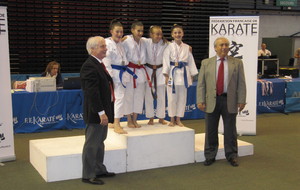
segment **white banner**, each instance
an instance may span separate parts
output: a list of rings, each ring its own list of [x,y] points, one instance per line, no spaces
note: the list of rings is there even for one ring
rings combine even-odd
[[[230,42],[230,50],[229,55],[243,60],[244,66],[247,89],[247,104],[245,108],[237,117],[237,131],[239,135],[256,135],[256,115],[257,81],[257,55],[259,27],[259,16],[227,16],[225,17],[210,17],[210,36],[209,40],[210,46],[209,56],[211,57],[215,55],[214,45],[213,44],[216,38],[221,37],[226,37]],[[223,133],[223,124],[220,120],[220,125],[219,131]]]
[[[0,106],[1,104],[0,111],[0,162],[15,160],[14,143],[13,129],[12,112],[11,88],[10,71],[9,53],[7,21],[7,12],[6,7],[0,7],[0,65],[0,82],[1,80],[0,87],[1,91]]]

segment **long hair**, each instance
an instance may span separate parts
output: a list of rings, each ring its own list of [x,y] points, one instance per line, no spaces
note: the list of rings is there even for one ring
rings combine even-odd
[[[52,62],[49,62],[45,70],[46,73],[51,73],[51,71],[54,65],[58,65],[58,73],[60,73],[60,64],[59,63],[55,61],[50,61]]]

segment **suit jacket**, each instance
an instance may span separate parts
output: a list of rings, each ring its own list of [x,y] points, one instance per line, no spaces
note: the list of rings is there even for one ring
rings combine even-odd
[[[92,56],[89,56],[82,66],[80,73],[82,90],[83,90],[84,99],[83,108],[83,114],[84,120],[86,124],[100,124],[100,118],[98,112],[104,110],[107,116],[108,116],[109,122],[113,122],[114,118],[114,108],[113,103],[111,97],[111,91],[109,82],[113,83],[112,79],[108,73],[104,69],[97,59]]]
[[[246,104],[246,86],[244,73],[243,62],[239,59],[232,57],[228,56],[228,75],[227,98],[227,105],[229,113],[237,113],[238,109],[237,108],[237,104],[241,103],[242,104]],[[216,103],[216,72],[217,56],[203,60],[201,64],[200,72],[198,76],[197,93],[197,103],[206,103],[206,108],[205,112],[209,113],[213,113]]]

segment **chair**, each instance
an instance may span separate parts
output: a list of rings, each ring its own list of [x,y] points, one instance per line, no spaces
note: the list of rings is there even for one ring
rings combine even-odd
[[[289,61],[289,66],[294,66],[294,58],[290,58]]]

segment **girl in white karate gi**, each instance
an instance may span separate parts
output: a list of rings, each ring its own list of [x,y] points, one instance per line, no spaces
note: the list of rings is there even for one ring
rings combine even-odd
[[[127,35],[125,40],[123,43],[127,58],[129,62],[128,67],[137,75],[137,79],[131,76],[129,83],[126,87],[125,98],[125,114],[127,115],[128,123],[128,127],[137,128],[141,127],[137,122],[138,114],[142,113],[144,101],[145,93],[145,89],[146,85],[151,86],[150,78],[145,69],[144,65],[146,62],[146,46],[144,40],[141,39],[143,35],[144,27],[141,21],[135,21],[131,27],[131,31],[132,35]]]
[[[147,53],[147,59],[146,68],[148,73],[151,78],[152,88],[146,86],[145,105],[146,117],[150,119],[148,123],[150,125],[154,125],[154,115],[159,119],[159,123],[163,124],[163,125],[168,123],[164,120],[165,116],[165,105],[166,107],[165,101],[166,97],[165,90],[165,78],[162,72],[163,59],[163,55],[164,51],[168,44],[167,40],[163,39],[162,27],[158,26],[151,26],[149,32],[151,38],[147,39],[145,38]],[[156,115],[154,109],[154,99],[157,99]]]
[[[184,35],[184,32],[182,27],[178,25],[174,25],[171,30],[171,35],[173,40],[168,46],[165,50],[163,58],[163,74],[164,74],[167,86],[168,108],[168,114],[171,119],[169,126],[175,126],[176,124],[180,126],[184,126],[181,122],[180,118],[184,116],[185,109],[187,96],[187,89],[192,83],[192,77],[198,74],[198,73],[192,53],[190,51],[190,46],[184,43],[183,43],[182,39]]]
[[[120,22],[116,20],[112,20],[110,25],[110,29],[111,37],[105,39],[107,48],[106,56],[103,60],[107,70],[113,79],[114,85],[115,102],[114,103],[114,123],[113,125],[115,133],[124,134],[128,133],[120,126],[120,119],[124,116],[125,88],[130,78],[128,73],[126,70],[126,66],[128,63],[125,52],[121,41],[123,36],[123,27]],[[121,71],[121,76],[120,74]]]

